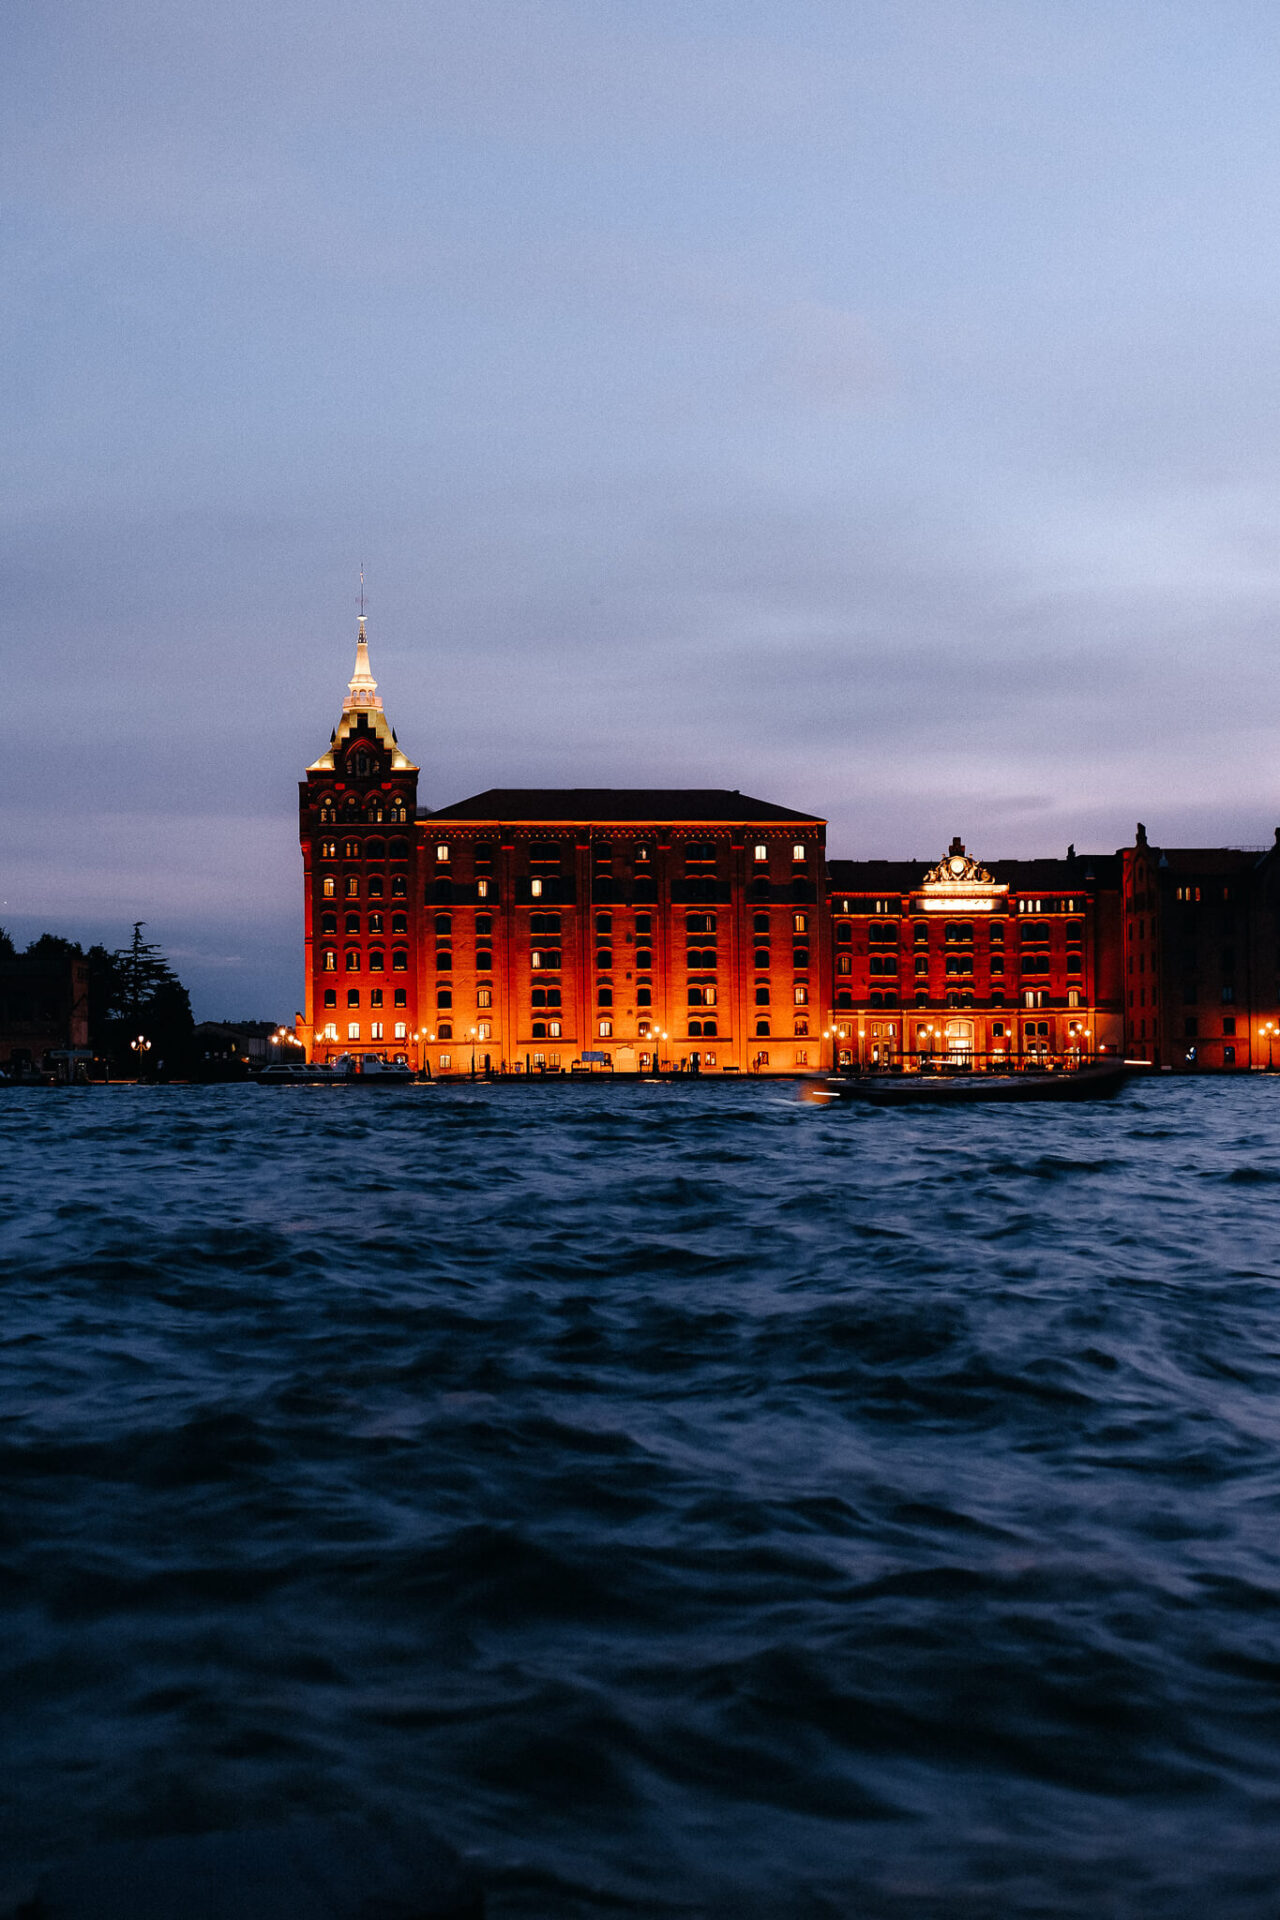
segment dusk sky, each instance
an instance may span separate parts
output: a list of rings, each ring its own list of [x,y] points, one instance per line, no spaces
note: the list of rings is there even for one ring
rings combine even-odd
[[[1262,844],[1280,820],[1280,406],[1280,12],[1274,4],[869,0],[635,0],[365,0],[363,5],[49,3],[9,10],[4,31],[4,583],[10,723],[0,921],[21,943],[45,929],[120,945],[140,918],[191,987],[197,1016],[291,1017],[303,993],[296,780],[329,740],[353,661],[359,561],[365,560],[373,669],[428,806],[495,785],[725,785],[826,815],[833,854],[937,858],[956,832],[979,858],[1117,847],[1143,818],[1155,842]]]

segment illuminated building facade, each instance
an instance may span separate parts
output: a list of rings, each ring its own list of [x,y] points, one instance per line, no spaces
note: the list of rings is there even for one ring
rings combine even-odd
[[[371,675],[362,620],[355,668],[339,727],[300,787],[300,830],[306,880],[306,1011],[299,1030],[314,1060],[373,1050],[445,1074],[477,1070],[566,1070],[575,1064],[625,1071],[649,1071],[657,1060],[693,1072],[788,1072],[820,1064],[821,1020],[825,998],[825,823],[819,818],[727,790],[492,790],[433,813],[417,806],[417,768],[400,750]]]
[[[841,1064],[871,1068],[943,1059],[996,1065],[1124,1053],[1176,1071],[1280,1066],[1280,844],[1263,850],[1151,848],[1143,828],[1119,853],[978,864],[957,839],[940,862],[826,861],[824,820],[730,790],[494,789],[434,812],[418,807],[418,768],[400,749],[371,674],[362,618],[354,673],[337,730],[300,785],[300,830],[305,872],[306,1007],[297,1029],[314,1060],[370,1051],[443,1074],[485,1070],[651,1069],[656,1062],[702,1072],[789,1072]]]
[[[1120,950],[1120,857],[1112,855],[999,863],[989,870],[971,858],[957,838],[942,861],[930,867],[914,862],[832,860],[828,869],[831,998],[826,1026],[836,1063],[869,1068],[926,1058],[993,1065],[1077,1059],[1096,1053],[1119,1054],[1125,1042]]]

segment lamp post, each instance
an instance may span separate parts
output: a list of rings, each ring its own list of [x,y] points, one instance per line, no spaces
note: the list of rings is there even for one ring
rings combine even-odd
[[[473,1026],[470,1030],[471,1047],[470,1070],[470,1076],[474,1082],[476,1075],[476,1064],[475,1047],[477,1036],[477,1029]]]
[[[1277,1030],[1277,1023],[1273,1021],[1265,1022],[1261,1031],[1267,1036],[1268,1056],[1268,1071],[1273,1071],[1273,1048],[1274,1040]]]
[[[838,1030],[834,1025],[825,1030],[824,1037],[832,1042],[832,1060],[831,1065],[833,1074],[838,1069],[837,1052]]]
[[[140,1076],[146,1055],[152,1048],[152,1042],[140,1033],[135,1039],[130,1042],[130,1047],[137,1057],[138,1072]]]

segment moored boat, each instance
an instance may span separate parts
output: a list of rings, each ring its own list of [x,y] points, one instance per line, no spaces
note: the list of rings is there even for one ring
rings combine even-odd
[[[1034,1070],[1010,1074],[988,1073],[920,1073],[898,1076],[832,1076],[816,1092],[819,1099],[850,1101],[885,1107],[925,1106],[1036,1101],[1079,1101],[1109,1098],[1121,1088],[1129,1074],[1127,1064],[1119,1059],[1054,1072]]]

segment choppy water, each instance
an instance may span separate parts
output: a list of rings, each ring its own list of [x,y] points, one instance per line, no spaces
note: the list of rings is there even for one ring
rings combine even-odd
[[[9,1091],[0,1103],[0,1246],[4,1267],[0,1696],[6,1722],[0,1837],[8,1857],[46,1857],[104,1837],[216,1828],[349,1809],[425,1815],[481,1863],[494,1915],[1249,1916],[1280,1911],[1280,1085],[1148,1083],[1095,1110],[997,1108],[923,1114],[806,1108],[787,1085],[472,1088]]]

